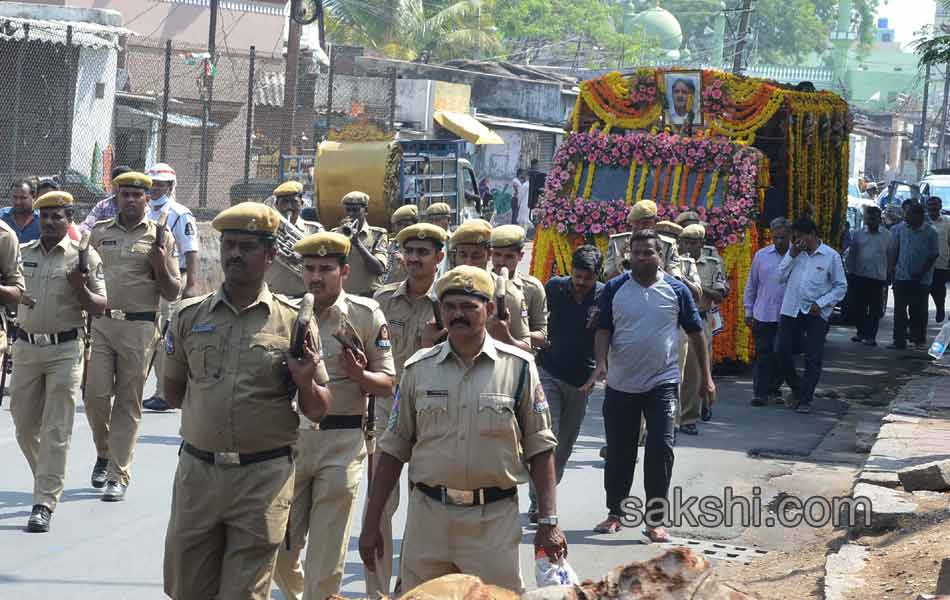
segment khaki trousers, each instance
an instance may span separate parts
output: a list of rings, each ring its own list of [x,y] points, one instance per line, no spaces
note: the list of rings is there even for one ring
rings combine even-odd
[[[22,340],[17,343],[13,361],[16,374],[11,383],[11,411],[16,431],[16,438],[34,476],[33,504],[41,504],[54,511],[63,490],[67,455],[72,432],[76,405],[79,399],[82,369],[83,349],[82,337],[72,341],[41,347]]]
[[[92,321],[92,355],[87,376],[85,404],[86,415],[92,431],[98,457],[109,459],[107,479],[129,485],[130,471],[142,409],[142,398],[148,362],[158,335],[154,322],[116,320],[102,317]]]
[[[695,424],[700,418],[703,401],[699,394],[699,390],[703,375],[702,368],[697,353],[687,350],[686,366],[681,389],[682,399],[682,407],[680,415],[681,424]],[[706,339],[707,354],[711,361],[712,351],[712,325],[710,319],[703,319],[703,332]]]
[[[290,551],[282,544],[278,554],[274,580],[287,599],[322,599],[339,592],[344,570],[346,553],[349,545],[349,534],[362,472],[362,464],[366,454],[362,429],[340,429],[336,430],[300,430],[295,453],[297,468],[289,526]],[[305,545],[307,549],[304,566],[301,566],[300,556]],[[313,543],[307,545],[308,534]]]
[[[164,571],[164,592],[174,600],[269,600],[273,570],[278,548],[285,538],[294,482],[294,463],[283,457],[243,466],[218,466],[206,463],[182,450],[175,476],[170,517],[165,542]]]
[[[156,386],[155,395],[164,399],[163,381],[165,354],[162,350],[162,345],[157,345],[155,349],[154,367],[156,379]],[[160,297],[159,310],[159,320],[158,327],[159,335],[164,329],[165,325],[176,311],[181,300],[180,293],[177,299],[170,302]],[[186,283],[186,274],[181,274],[181,289],[184,290]]]
[[[402,582],[402,589],[405,593],[426,581],[448,574],[461,573],[478,576],[486,583],[507,588],[519,593],[524,589],[520,571],[519,546],[522,536],[522,530],[519,518],[517,495],[481,506],[471,507],[446,506],[413,489],[409,494],[407,522],[400,558],[400,575]]]
[[[384,507],[383,514],[380,521],[380,532],[384,546],[383,556],[377,559],[374,573],[364,568],[364,577],[368,598],[374,598],[379,595],[390,596],[393,567],[393,542],[392,519],[399,505],[400,491],[398,480]],[[393,397],[376,399],[376,424],[377,438],[386,428],[392,409]],[[378,462],[380,455],[378,448],[372,457],[374,473],[378,472]],[[367,490],[363,513],[364,518],[371,492]]]

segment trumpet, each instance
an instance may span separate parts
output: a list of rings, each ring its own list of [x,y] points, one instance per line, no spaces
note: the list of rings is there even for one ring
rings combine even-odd
[[[302,256],[293,249],[296,244],[305,237],[304,232],[294,225],[290,221],[284,214],[280,214],[280,223],[276,235],[277,261],[293,272],[302,277]]]
[[[340,226],[340,233],[348,238],[353,236],[353,232],[362,230],[363,224],[361,219],[345,219]]]

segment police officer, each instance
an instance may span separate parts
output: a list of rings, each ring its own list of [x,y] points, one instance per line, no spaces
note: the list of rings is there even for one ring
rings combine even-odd
[[[394,211],[391,219],[392,230],[389,237],[388,260],[388,267],[384,279],[384,285],[403,281],[407,275],[405,262],[400,250],[400,244],[396,241],[395,236],[404,229],[418,222],[418,207],[412,203],[400,207]]]
[[[452,223],[452,217],[454,212],[449,204],[444,202],[435,202],[428,206],[425,212],[425,220],[430,223],[440,227],[450,234],[453,232]],[[438,276],[442,275],[454,266],[450,257],[447,253],[443,261],[439,266]]]
[[[695,260],[702,284],[702,293],[698,306],[704,325],[704,335],[706,339],[708,356],[712,357],[713,319],[712,313],[728,292],[728,287],[720,259],[704,250],[705,228],[698,224],[691,224],[685,228],[680,237],[687,254]],[[693,435],[699,433],[696,424],[701,415],[704,421],[711,419],[711,411],[708,405],[700,399],[699,389],[702,379],[702,370],[696,353],[687,351],[687,362],[682,385],[683,399],[680,432]]]
[[[302,195],[304,186],[298,181],[285,181],[273,190],[275,209],[290,223],[296,227],[304,236],[323,231],[323,227],[319,222],[305,220],[299,216],[303,205]],[[281,260],[277,260],[266,272],[265,280],[271,291],[283,294],[294,298],[302,296],[306,291],[301,273],[291,268],[288,264]]]
[[[527,303],[523,294],[519,288],[506,282],[505,289],[505,302],[508,316],[506,320],[499,319],[497,314],[492,315],[487,325],[489,334],[496,340],[513,345],[529,353],[532,351]],[[452,235],[450,243],[456,266],[473,266],[488,270],[489,250],[493,227],[486,221],[479,219],[470,219],[461,225]]]
[[[693,224],[701,224],[701,218],[697,211],[688,210],[679,214],[675,219],[676,224],[683,228]]]
[[[524,297],[527,308],[530,340],[532,349],[541,348],[546,344],[548,314],[546,294],[543,284],[536,278],[530,275],[520,273],[518,267],[524,256],[524,246],[526,238],[525,230],[520,225],[504,225],[493,228],[490,240],[492,265],[494,273],[499,274],[502,267],[507,267],[509,275],[509,285],[518,289]]]
[[[657,221],[657,204],[651,200],[641,200],[632,206],[628,214],[627,222],[632,228],[631,232],[611,235],[608,241],[608,250],[604,269],[608,280],[620,274],[623,270],[627,270],[629,245],[629,241],[632,236],[632,232],[655,228]],[[675,240],[661,233],[657,235],[660,241],[661,259],[661,270],[682,280]]]
[[[567,553],[566,543],[557,523],[554,494],[555,478],[553,450],[556,445],[547,405],[532,354],[492,340],[485,327],[493,311],[494,281],[486,269],[460,265],[438,280],[436,287],[444,323],[449,324],[448,340],[413,355],[406,363],[393,413],[380,442],[381,456],[359,542],[360,555],[367,568],[373,570],[383,544],[379,521],[389,494],[397,482],[404,463],[409,463],[410,496],[399,570],[404,590],[451,572],[476,575],[487,583],[518,591],[523,590],[518,549],[522,534],[518,513],[517,486],[531,478],[538,490],[540,513],[535,545],[555,561]]]
[[[309,292],[313,294],[332,399],[332,412],[317,423],[302,418],[296,450],[297,469],[289,530],[289,549],[281,547],[278,557],[274,580],[288,599],[323,598],[339,593],[349,542],[349,532],[367,448],[364,439],[367,410],[367,395],[385,397],[392,396],[395,373],[389,333],[384,315],[375,300],[346,293],[343,285],[350,271],[348,260],[351,250],[350,238],[339,233],[325,232],[309,236],[296,244],[294,250],[303,256],[303,276]],[[305,567],[301,569],[300,554],[307,545]],[[312,543],[306,545],[308,532]]]
[[[342,200],[345,215],[343,223],[332,231],[347,234],[350,238],[353,255],[348,262],[350,268],[345,288],[348,293],[371,298],[375,291],[382,285],[382,281],[388,267],[388,235],[385,229],[369,225],[367,221],[367,212],[370,196],[358,190],[346,194]]]
[[[443,228],[429,223],[419,223],[401,230],[396,237],[407,267],[407,276],[404,281],[384,286],[378,290],[374,297],[379,303],[389,325],[397,386],[405,363],[417,350],[436,344],[435,337],[441,329],[435,326],[437,303],[434,287],[437,269],[444,256],[443,250],[448,234]],[[383,555],[377,560],[374,571],[364,570],[368,597],[374,597],[378,594],[389,595],[392,572],[392,518],[399,504],[399,487],[395,486],[387,502],[379,525],[383,541]],[[376,424],[386,424],[391,413],[392,397],[376,399]],[[376,469],[380,454],[376,452],[372,457]]]
[[[98,254],[92,248],[88,252],[85,273],[78,270],[79,244],[68,237],[67,232],[73,216],[73,198],[68,192],[52,191],[38,198],[33,206],[40,214],[41,237],[24,245],[21,250],[26,289],[20,300],[17,335],[19,343],[13,360],[16,374],[11,386],[11,408],[17,439],[34,475],[33,508],[26,529],[31,532],[49,532],[51,518],[63,489],[66,460],[80,387],[83,355],[84,310],[96,315],[101,314],[106,305],[104,276]]]
[[[184,301],[165,336],[167,400],[174,408],[182,408],[180,452],[165,543],[164,592],[175,600],[204,600],[210,598],[253,600],[268,599],[278,546],[285,540],[294,484],[293,444],[297,441],[299,413],[318,423],[331,404],[326,370],[320,358],[320,336],[312,319],[300,359],[289,355],[290,341],[298,315],[298,305],[282,295],[271,293],[263,278],[276,256],[275,235],[280,219],[275,210],[260,203],[245,202],[220,212],[211,224],[219,232],[224,283],[214,293]]]
[[[128,171],[116,178],[118,211],[114,218],[97,223],[91,233],[90,244],[101,256],[108,293],[108,306],[103,315],[92,321],[92,359],[88,368],[85,407],[97,452],[97,460],[91,476],[92,485],[97,488],[106,487],[101,498],[105,501],[123,500],[130,478],[130,471],[142,408],[142,396],[149,360],[158,334],[157,323],[160,297],[170,302],[177,298],[181,288],[178,262],[174,256],[174,237],[166,229],[163,241],[157,243],[157,225],[146,217],[148,192],[153,182],[146,174]]]
[[[189,209],[174,199],[174,190],[176,183],[176,174],[173,168],[165,163],[157,163],[146,172],[152,180],[149,204],[148,218],[157,222],[163,215],[167,215],[166,227],[173,235],[178,258],[178,266],[182,279],[181,298],[189,298],[198,294],[197,278],[199,242],[196,219]],[[154,362],[157,383],[155,395],[143,402],[144,407],[151,410],[163,411],[169,408],[163,397],[162,385],[163,361],[161,355],[156,355]],[[170,302],[162,300],[160,304],[160,330],[164,330],[168,321],[178,304],[177,300]],[[160,349],[156,345],[155,352]]]

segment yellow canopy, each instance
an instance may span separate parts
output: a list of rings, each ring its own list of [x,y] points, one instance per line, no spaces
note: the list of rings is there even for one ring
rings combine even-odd
[[[447,111],[436,111],[434,117],[435,121],[447,129],[476,145],[489,144],[504,144],[504,140],[489,128],[470,115],[462,113]]]

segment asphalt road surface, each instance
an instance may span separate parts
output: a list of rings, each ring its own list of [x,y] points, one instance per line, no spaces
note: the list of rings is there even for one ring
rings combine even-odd
[[[104,504],[88,482],[95,455],[90,429],[80,406],[76,416],[64,493],[48,534],[26,534],[24,529],[32,504],[30,471],[16,443],[8,397],[0,414],[0,448],[4,461],[0,476],[0,598],[20,599],[77,598],[151,599],[162,597],[162,556],[178,449],[180,412],[144,413],[130,485],[125,502]],[[685,495],[723,495],[724,487],[749,495],[758,486],[763,503],[781,493],[825,496],[847,491],[861,456],[851,452],[848,432],[864,411],[873,411],[876,399],[895,378],[921,362],[908,355],[883,349],[890,337],[890,320],[882,324],[879,349],[850,343],[851,328],[833,327],[829,339],[823,385],[862,384],[876,390],[865,404],[818,398],[811,415],[801,415],[779,406],[750,408],[750,372],[718,378],[719,396],[711,422],[701,424],[699,437],[678,436],[672,486],[682,486]],[[597,577],[615,565],[651,557],[665,548],[647,544],[638,530],[630,528],[613,535],[596,535],[591,528],[605,516],[601,458],[597,455],[603,443],[602,388],[593,395],[582,432],[558,491],[558,513],[570,547],[569,561],[581,577]],[[742,556],[775,549],[785,549],[812,541],[808,529],[748,528],[736,523],[729,526],[676,528],[672,533],[678,543],[710,547],[704,542],[720,542],[719,555],[731,550]],[[364,589],[357,547],[364,490],[361,486],[359,511],[352,527],[342,593],[359,597]],[[521,553],[522,570],[526,585],[534,587],[532,529],[525,527]],[[405,520],[405,504],[396,515],[394,530],[401,533]],[[632,493],[642,498],[642,479],[639,465]],[[519,492],[522,510],[527,510],[527,489]],[[150,396],[154,383],[150,380],[145,396]]]

